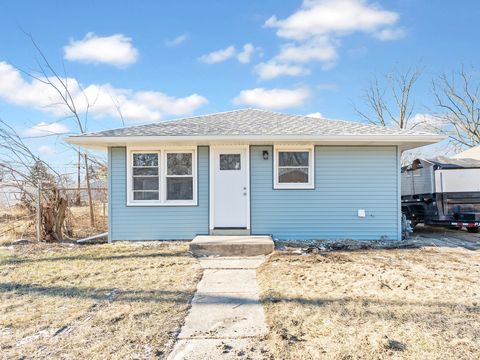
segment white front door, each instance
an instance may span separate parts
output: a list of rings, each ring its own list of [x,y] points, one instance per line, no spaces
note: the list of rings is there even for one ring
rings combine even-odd
[[[212,170],[213,182],[213,219],[213,228],[247,228],[249,215],[248,210],[249,192],[249,184],[248,173],[249,175],[247,152],[248,148],[244,147],[235,148],[231,147],[227,148],[213,148]]]

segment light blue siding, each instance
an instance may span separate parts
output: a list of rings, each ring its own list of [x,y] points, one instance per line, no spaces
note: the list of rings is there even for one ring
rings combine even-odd
[[[201,145],[198,149],[198,206],[174,206],[162,207],[158,206],[130,207],[126,205],[127,200],[126,185],[126,147],[113,147],[109,149],[109,228],[111,240],[148,240],[191,239],[198,234],[208,234],[208,222],[209,210],[208,206],[209,196],[208,190],[209,148]]]
[[[315,146],[315,190],[273,190],[273,146],[251,146],[251,228],[252,234],[269,234],[278,239],[345,239],[372,240],[384,237],[394,240],[399,238],[399,206],[398,183],[399,173],[396,147],[365,147]],[[366,209],[366,218],[358,218],[358,209]],[[262,150],[268,150],[271,155],[268,160],[263,160]]]

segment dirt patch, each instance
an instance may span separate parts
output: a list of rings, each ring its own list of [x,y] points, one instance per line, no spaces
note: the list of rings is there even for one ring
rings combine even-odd
[[[457,248],[438,247],[413,249],[376,249],[309,253],[298,248],[275,252],[271,259],[258,270],[258,279],[270,332],[263,344],[274,359],[383,359],[387,357],[413,359],[480,359],[480,252]]]
[[[163,356],[168,353],[184,319],[201,273],[199,266],[187,251],[187,243],[158,243],[99,245],[84,246],[35,244],[0,248],[0,352],[4,358],[26,358],[31,359],[60,358],[118,359],[123,358],[149,359]]]

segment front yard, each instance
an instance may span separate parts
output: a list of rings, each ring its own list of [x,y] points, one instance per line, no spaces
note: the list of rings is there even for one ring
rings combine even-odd
[[[451,240],[440,239],[438,245],[413,249],[378,249],[347,251],[305,251],[295,248],[275,252],[258,270],[257,276],[270,333],[256,343],[251,355],[247,350],[240,358],[283,359],[480,359],[480,252],[451,246]],[[35,244],[0,247],[0,358],[42,359],[46,358],[133,359],[164,358],[169,352],[186,315],[202,271],[197,262],[187,251],[188,243],[178,242],[155,243],[117,243],[113,245],[73,245]],[[467,246],[480,245],[478,238],[471,238]],[[422,240],[431,245],[432,237]]]
[[[370,250],[308,254],[291,251],[276,252],[258,271],[258,279],[268,323],[271,330],[263,345],[275,359],[382,359],[386,358],[409,359],[480,359],[480,250],[474,251],[456,248],[434,247],[420,249]]]
[[[184,319],[201,273],[196,261],[187,252],[188,243],[166,243],[157,244],[125,244],[86,246],[56,245],[30,245],[0,248],[0,358],[51,359],[57,358],[74,359],[140,359],[161,357],[168,352]]]

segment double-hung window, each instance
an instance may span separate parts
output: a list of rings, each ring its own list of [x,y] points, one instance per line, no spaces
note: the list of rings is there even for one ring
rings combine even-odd
[[[159,154],[155,152],[138,152],[132,154],[133,164],[132,168],[133,198],[134,201],[157,201],[160,199],[159,188],[160,181],[159,172]]]
[[[196,197],[196,150],[178,150],[174,149],[156,150],[137,150],[129,149],[128,178],[128,188],[127,205],[154,205],[158,206],[167,205],[196,205],[197,200]]]
[[[314,155],[313,146],[295,148],[276,146],[275,148],[274,165],[274,189],[314,189],[314,161],[313,157]]]
[[[193,177],[193,152],[166,152],[166,201],[193,201],[194,180]]]

